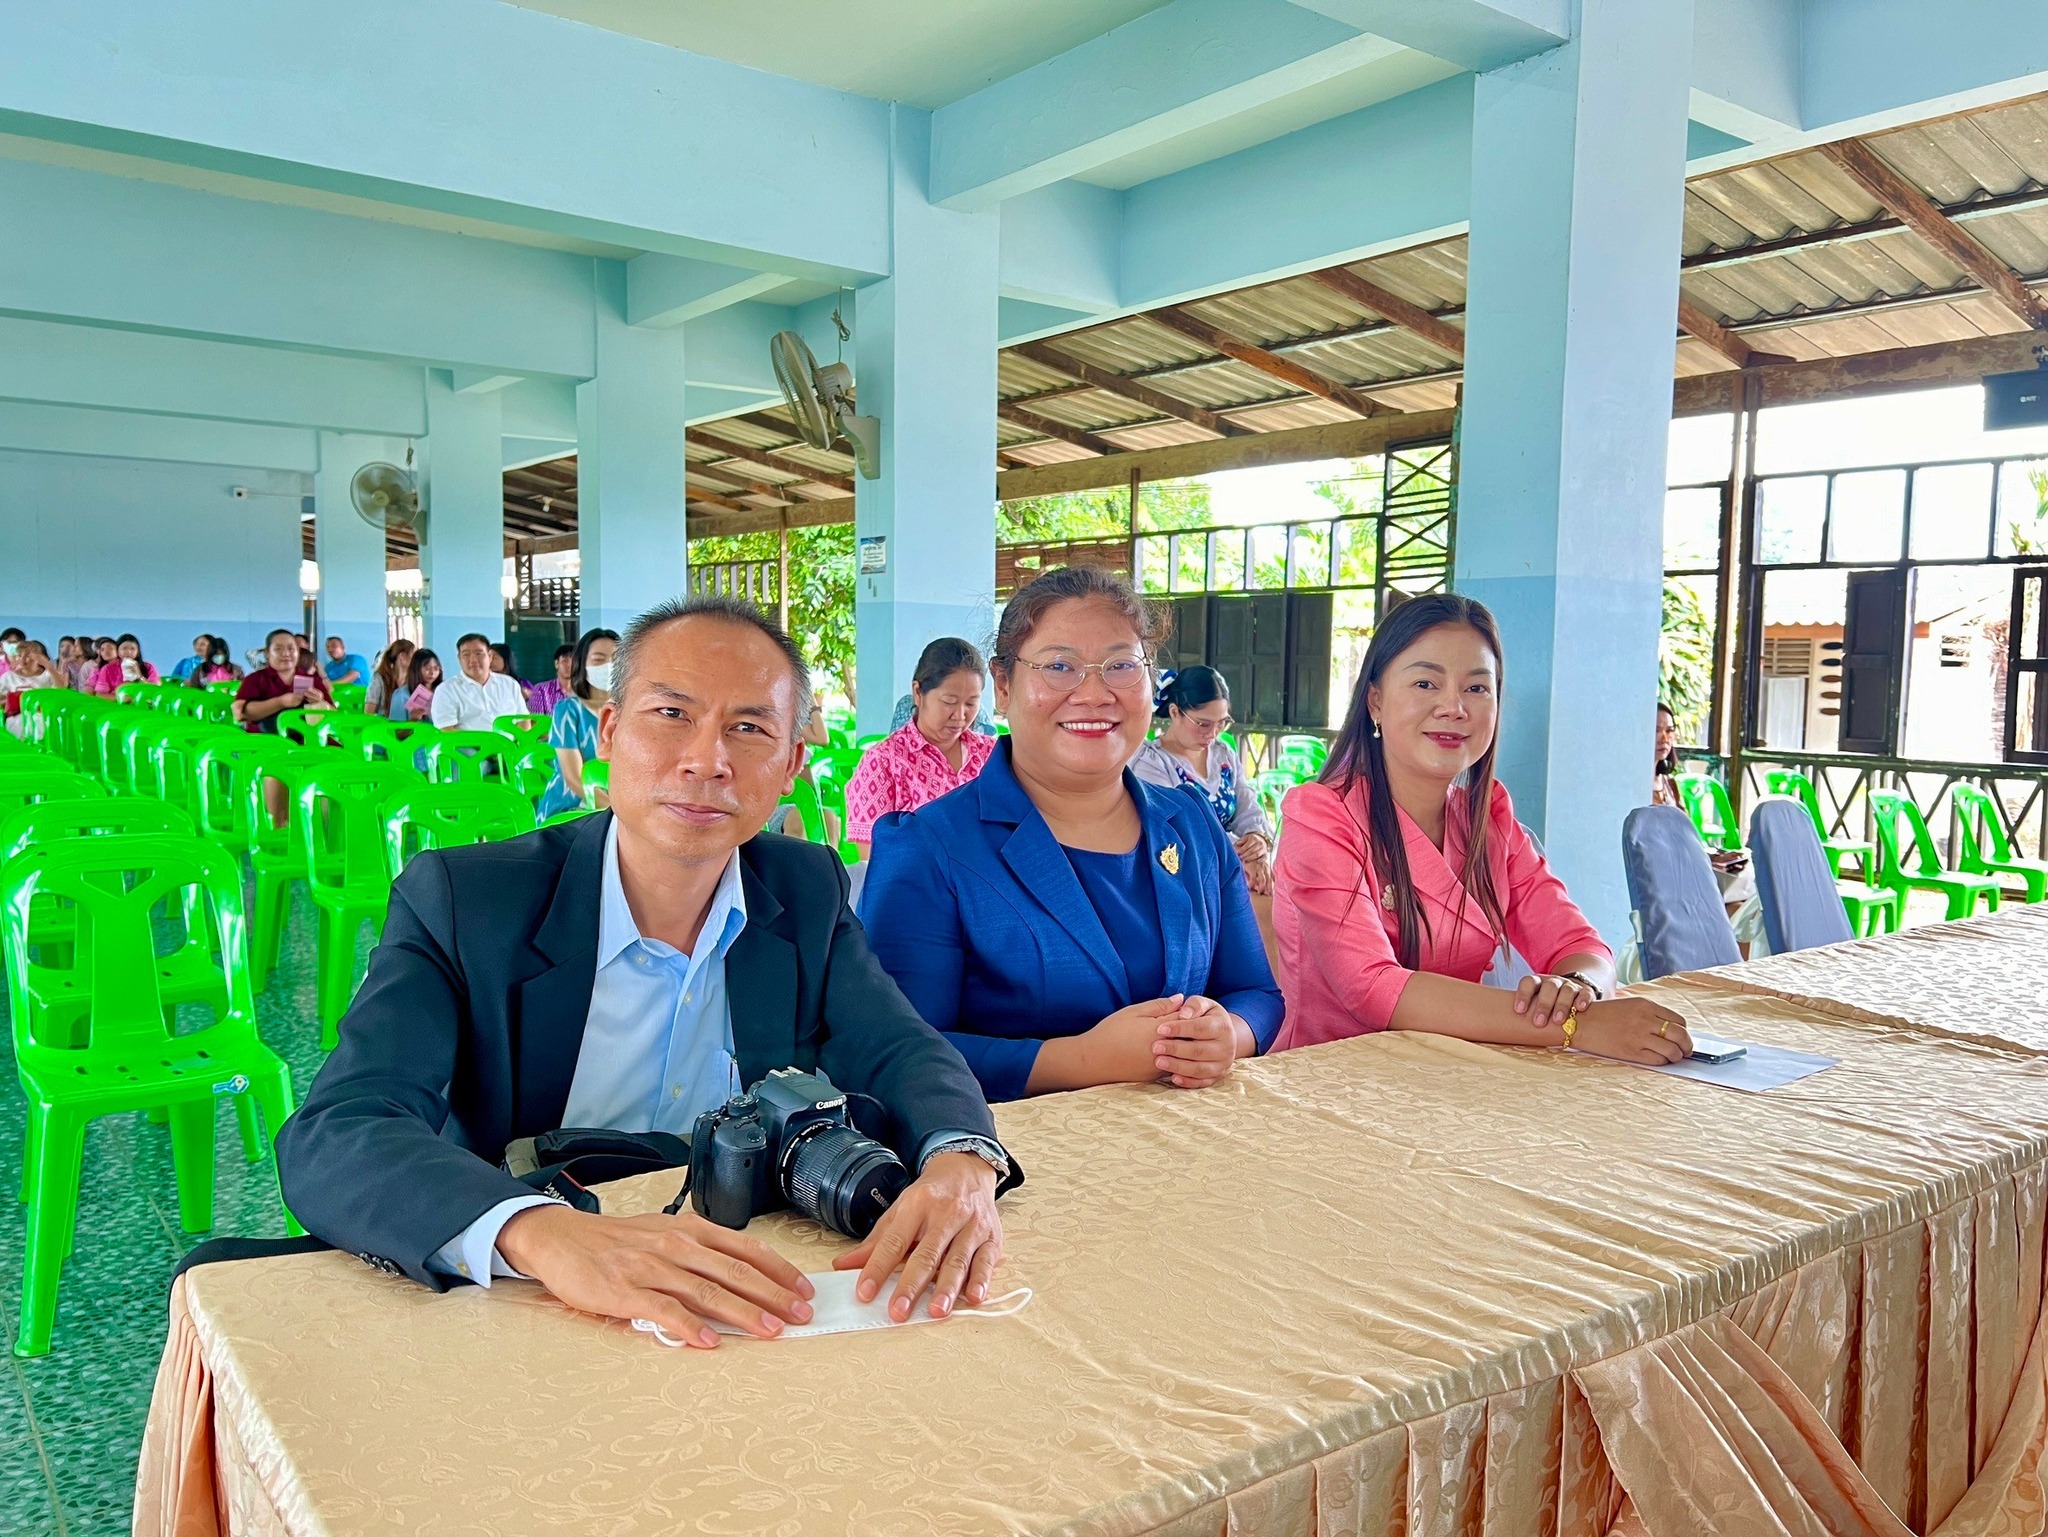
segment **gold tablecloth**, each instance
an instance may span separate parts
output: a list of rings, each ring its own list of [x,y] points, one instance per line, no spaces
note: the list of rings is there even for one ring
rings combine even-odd
[[[2048,1165],[2048,1059],[1849,1008],[1841,1016],[1705,974],[1656,987],[1707,1030],[1841,1057],[1838,1068],[1758,1097],[1593,1060],[1391,1033],[1247,1063],[1216,1091],[1109,1088],[1002,1107],[999,1123],[1031,1178],[1004,1206],[1009,1252],[1000,1281],[1037,1293],[1019,1316],[691,1352],[564,1311],[523,1282],[435,1295],[336,1253],[202,1267],[178,1283],[137,1494],[137,1531],[537,1533],[1348,1533],[1528,1537],[1588,1533],[2040,1533],[2048,1358],[2041,1336]],[[755,1229],[812,1270],[844,1245],[781,1217]],[[672,1192],[668,1178],[612,1187],[608,1206],[652,1208]]]

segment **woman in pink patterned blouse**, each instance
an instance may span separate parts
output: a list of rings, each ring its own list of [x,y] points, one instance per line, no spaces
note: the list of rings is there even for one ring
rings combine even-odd
[[[875,821],[886,814],[913,811],[975,778],[989,759],[995,740],[970,729],[980,710],[985,663],[978,649],[965,640],[947,637],[929,643],[919,658],[912,687],[915,709],[910,721],[867,750],[847,787],[848,835],[865,859],[869,854]]]

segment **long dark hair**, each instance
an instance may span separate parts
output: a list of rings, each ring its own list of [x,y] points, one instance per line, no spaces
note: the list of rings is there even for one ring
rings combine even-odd
[[[428,661],[440,666],[438,655],[430,649],[420,647],[415,650],[408,665],[406,688],[409,693],[424,684],[423,670]]]
[[[607,628],[594,628],[583,633],[571,649],[573,656],[569,692],[587,705],[589,701],[591,685],[588,678],[589,652],[596,641],[609,639],[617,646],[620,638],[617,632]]]
[[[1344,724],[1334,740],[1319,781],[1343,794],[1363,780],[1367,805],[1366,834],[1374,868],[1386,882],[1397,924],[1397,955],[1403,968],[1417,969],[1429,924],[1415,891],[1398,814],[1387,774],[1382,742],[1375,733],[1367,696],[1395,661],[1431,629],[1455,624],[1475,630],[1495,657],[1497,682],[1504,677],[1504,660],[1498,628],[1490,610],[1474,599],[1446,593],[1414,596],[1384,615],[1369,645],[1356,682]],[[1469,829],[1463,887],[1484,913],[1497,946],[1506,942],[1503,912],[1486,855],[1498,733],[1494,739],[1466,773]]]

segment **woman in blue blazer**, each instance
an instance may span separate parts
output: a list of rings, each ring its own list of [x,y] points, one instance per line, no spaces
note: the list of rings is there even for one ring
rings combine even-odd
[[[1142,784],[1125,767],[1145,739],[1153,709],[1148,649],[1157,639],[1153,611],[1120,579],[1088,567],[1047,572],[1015,595],[1005,609],[990,669],[1010,731],[977,779],[916,811],[879,821],[861,908],[875,954],[926,1020],[955,1042],[993,1101],[1105,1083],[1158,1081],[1192,1089],[1221,1082],[1235,1060],[1267,1049],[1284,1015],[1233,844],[1198,793]]]

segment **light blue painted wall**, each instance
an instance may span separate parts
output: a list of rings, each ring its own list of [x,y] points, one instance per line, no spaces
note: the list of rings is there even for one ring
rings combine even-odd
[[[421,570],[426,586],[426,643],[442,655],[444,668],[454,668],[455,640],[471,630],[498,639],[504,632],[503,563],[502,418],[501,393],[466,394],[455,391],[447,373],[426,372],[428,435],[420,450],[427,501],[427,536],[422,546]]]
[[[0,527],[6,530],[0,582],[0,625],[16,623],[52,648],[63,633],[134,631],[143,642],[144,655],[163,669],[183,658],[196,631],[221,634],[238,650],[259,645],[269,628],[300,625],[301,496],[312,491],[310,476],[241,467],[0,451]],[[283,494],[233,498],[234,485]]]

